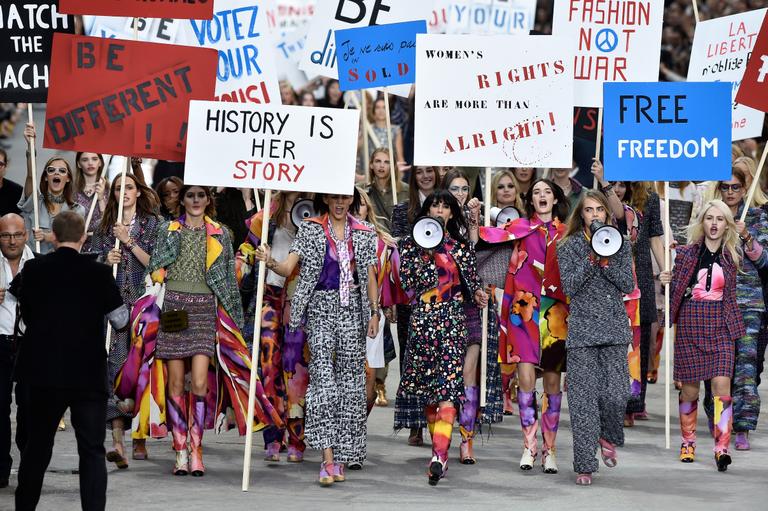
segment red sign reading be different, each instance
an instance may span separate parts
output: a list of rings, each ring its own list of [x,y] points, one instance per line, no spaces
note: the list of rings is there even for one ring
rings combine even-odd
[[[82,14],[112,16],[143,17],[190,19],[212,19],[214,0],[60,0],[60,11],[69,14]]]
[[[754,47],[746,68],[739,90],[736,97],[736,102],[761,111],[768,112],[768,14],[764,19]]]

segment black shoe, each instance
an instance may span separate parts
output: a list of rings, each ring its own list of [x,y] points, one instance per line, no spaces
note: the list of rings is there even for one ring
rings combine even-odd
[[[439,461],[435,461],[430,464],[429,471],[429,477],[428,481],[430,486],[436,486],[442,477],[443,473],[443,465]]]
[[[727,471],[727,467],[731,464],[732,460],[728,452],[722,452],[715,455],[718,471],[723,472]]]

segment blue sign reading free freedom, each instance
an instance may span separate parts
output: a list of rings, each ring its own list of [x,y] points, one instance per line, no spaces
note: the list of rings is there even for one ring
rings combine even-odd
[[[342,90],[352,90],[415,83],[416,34],[427,32],[426,20],[407,22],[356,28],[335,31],[339,82]]]
[[[681,181],[728,180],[731,176],[731,139],[732,85],[727,82],[700,83],[692,82],[672,82],[630,83],[610,82],[604,84],[604,154],[606,179],[612,181]]]

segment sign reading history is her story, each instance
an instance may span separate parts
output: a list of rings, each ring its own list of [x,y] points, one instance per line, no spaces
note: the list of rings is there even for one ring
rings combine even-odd
[[[351,195],[354,188],[359,110],[274,105],[244,104],[204,101],[191,101],[189,113],[189,129],[184,180],[202,185],[340,194]]]
[[[573,101],[572,54],[564,50],[567,46],[565,39],[553,36],[482,36],[460,35],[417,35],[417,63],[414,161],[418,165],[433,165],[570,168],[572,164],[573,124]]]

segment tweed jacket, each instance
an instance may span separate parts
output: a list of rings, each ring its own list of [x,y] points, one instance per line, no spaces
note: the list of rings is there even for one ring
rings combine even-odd
[[[206,282],[219,302],[234,321],[239,329],[243,329],[244,321],[242,305],[235,273],[235,260],[230,236],[227,229],[223,229],[222,225],[205,216],[205,224],[207,233]],[[159,270],[165,270],[177,259],[180,247],[181,232],[184,216],[177,220],[160,223],[156,244],[149,263],[146,269],[146,274],[151,274]]]
[[[295,330],[302,327],[311,297],[319,281],[327,248],[323,222],[324,217],[305,220],[301,223],[290,251],[300,256],[300,269],[298,281],[291,304],[289,330]],[[369,222],[359,221],[348,215],[348,222],[351,222],[351,234],[358,281],[361,289],[362,319],[363,323],[362,328],[366,330],[370,316],[370,305],[367,292],[368,274],[369,267],[377,265],[377,237],[373,226]]]
[[[677,323],[687,287],[694,273],[697,269],[702,241],[693,244],[677,247],[670,298],[670,323]],[[723,298],[723,315],[731,338],[736,339],[742,337],[745,333],[743,318],[736,300],[736,288],[737,270],[729,256],[724,252],[721,261],[725,280]]]
[[[596,259],[589,256],[592,252],[592,248],[584,235],[575,234],[566,238],[557,248],[557,256],[564,293],[570,298],[570,310],[566,343],[566,349],[627,344],[632,341],[632,333],[623,300],[624,295],[631,293],[635,288],[632,266],[632,243],[625,242],[619,252],[609,259],[606,264],[596,263]]]
[[[438,270],[433,258],[426,259],[421,256],[426,252],[415,243],[412,236],[408,235],[400,243],[401,273],[402,284],[413,305],[417,305],[421,295],[437,287],[438,283]],[[477,263],[475,250],[471,243],[456,242],[450,253],[458,268],[464,294],[465,301],[473,303],[475,293],[481,286],[477,270]]]

